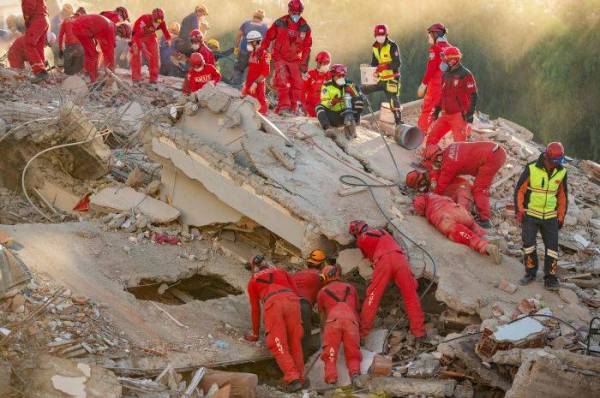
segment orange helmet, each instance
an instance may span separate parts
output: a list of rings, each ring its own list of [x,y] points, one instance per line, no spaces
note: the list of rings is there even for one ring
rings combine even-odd
[[[417,190],[422,189],[427,186],[427,173],[416,170],[413,170],[406,174],[405,182],[408,187]]]
[[[328,265],[324,267],[320,276],[321,281],[326,284],[335,280],[339,280],[340,276],[341,276],[341,272],[340,268],[336,265]]]
[[[307,263],[314,265],[320,266],[325,260],[326,258],[326,254],[323,250],[317,249],[311,252],[308,259],[307,258]]]
[[[450,46],[450,47],[445,48],[442,54],[442,58],[444,62],[445,62],[449,65],[455,65],[459,62],[460,62],[462,58],[462,54],[459,48]]]

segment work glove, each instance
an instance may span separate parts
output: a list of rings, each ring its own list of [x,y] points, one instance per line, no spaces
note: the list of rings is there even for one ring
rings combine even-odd
[[[418,97],[423,97],[425,95],[427,87],[428,86],[422,83],[421,83],[418,89],[417,93]]]
[[[233,52],[235,56],[238,56],[240,51],[240,48],[239,47],[235,47]]]
[[[308,70],[308,68],[307,64],[301,64],[300,66],[300,70],[302,74],[306,74]]]
[[[64,52],[63,50],[59,50],[58,54],[60,58],[64,58]]]
[[[437,106],[434,110],[432,117],[433,120],[437,120],[439,117],[441,110],[441,108],[437,108]]]
[[[244,337],[245,340],[251,342],[255,342],[259,340],[259,336],[252,333],[248,334],[247,333]]]
[[[471,123],[472,123],[474,119],[474,115],[473,112],[469,112],[465,114],[464,115],[463,117],[466,122]]]
[[[563,226],[564,222],[564,219],[560,219],[559,217],[558,222],[558,226],[559,230],[561,230]]]

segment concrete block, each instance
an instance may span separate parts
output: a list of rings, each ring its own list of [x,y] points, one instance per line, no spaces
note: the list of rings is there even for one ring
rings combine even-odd
[[[369,369],[369,374],[376,376],[391,376],[391,369],[393,365],[391,356],[386,356],[378,354],[374,358],[371,366]]]
[[[65,79],[61,84],[61,89],[67,92],[72,95],[77,96],[82,96],[88,92],[88,88],[86,82],[80,76],[74,75],[75,76],[70,76]]]
[[[51,204],[56,208],[68,213],[74,213],[73,209],[77,204],[81,198],[68,189],[59,185],[51,180],[44,180],[42,186],[38,190],[44,197]]]
[[[370,261],[363,256],[361,251],[357,248],[350,249],[346,249],[339,252],[337,259],[337,264],[341,266],[343,275],[355,269],[369,268],[371,264]]]

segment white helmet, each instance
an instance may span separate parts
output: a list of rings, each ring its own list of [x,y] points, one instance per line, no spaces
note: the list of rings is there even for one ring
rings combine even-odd
[[[257,31],[253,30],[253,31],[248,32],[246,36],[246,41],[248,42],[259,41],[263,38],[261,33]]]

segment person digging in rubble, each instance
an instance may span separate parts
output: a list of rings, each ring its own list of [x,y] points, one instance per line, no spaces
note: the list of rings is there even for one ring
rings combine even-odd
[[[24,34],[15,40],[8,49],[7,56],[10,68],[21,70],[25,68],[25,63],[28,62],[27,53],[27,38]],[[48,31],[46,34],[45,46],[51,47],[56,40],[56,38],[53,33]]]
[[[270,72],[270,57],[269,53],[263,51],[259,51],[263,37],[259,31],[250,31],[246,36],[248,59],[248,70],[246,79],[242,91],[242,95],[248,95],[256,99],[259,103],[259,113],[266,115],[268,111],[268,104],[266,98],[266,80]]]
[[[99,13],[108,19],[116,25],[125,22],[130,22],[128,10],[124,6],[116,7],[114,11],[105,11]]]
[[[301,76],[308,71],[308,65],[312,43],[311,28],[301,15],[305,9],[302,0],[290,0],[288,4],[288,14],[277,19],[267,31],[261,46],[261,51],[267,51],[273,43],[272,53],[274,65],[274,72],[273,83],[278,95],[278,103],[275,109],[275,114],[290,113],[296,114],[302,99],[303,80]]]
[[[351,112],[350,116],[357,125],[360,120],[360,115],[364,107],[363,97],[359,93],[355,86],[350,80],[346,78],[347,72],[347,66],[340,64],[336,64],[331,67],[332,79],[324,84],[321,90],[321,102],[315,109],[318,120],[321,126],[325,131],[326,136],[333,138],[336,136],[336,127],[340,127],[345,125],[345,117]],[[350,139],[355,137],[346,137]]]
[[[79,73],[83,69],[84,61],[84,51],[81,44],[73,32],[73,23],[74,19],[81,15],[85,15],[87,11],[82,7],[80,7],[73,16],[64,19],[61,24],[58,39],[59,56],[63,59],[63,66],[65,74],[72,75]]]
[[[442,60],[442,53],[449,46],[446,27],[441,23],[435,23],[427,29],[429,45],[428,60],[425,73],[417,93],[418,97],[424,97],[417,125],[422,132],[426,134],[433,121],[432,116],[434,109],[439,102],[441,97],[442,87],[442,77],[443,73],[440,67]]]
[[[44,51],[47,39],[47,32],[49,28],[48,19],[48,12],[45,0],[21,0],[22,12],[26,29],[24,36],[24,44],[23,46],[26,60],[31,67],[33,75],[32,83],[38,83],[47,79],[49,75],[46,69],[46,61]]]
[[[197,52],[191,54],[189,62],[190,62],[190,66],[187,77],[188,84],[183,93],[188,94],[193,93],[199,90],[208,83],[216,84],[221,80],[221,75],[214,65],[206,64],[203,55]]]
[[[304,356],[308,358],[310,347],[312,328],[312,320],[313,308],[316,303],[317,295],[322,286],[320,275],[321,270],[325,263],[326,255],[324,251],[318,249],[311,252],[306,262],[307,269],[298,271],[291,276],[297,288],[300,299],[301,308],[302,322],[304,332],[302,342]]]
[[[341,270],[335,265],[324,266],[321,277],[325,286],[318,292],[317,301],[318,310],[321,315],[322,339],[322,351],[321,358],[324,363],[324,379],[327,384],[336,384],[338,379],[337,370],[337,362],[340,344],[343,343],[345,360],[350,378],[354,385],[360,373],[360,365],[362,358],[360,346],[359,314],[360,308],[359,298],[355,287],[351,284],[340,281]]]
[[[132,80],[135,84],[139,84],[142,79],[142,75],[141,71],[142,65],[142,54],[148,63],[149,75],[149,81],[153,89],[158,81],[160,60],[158,39],[155,31],[160,29],[169,46],[171,41],[171,36],[167,28],[165,21],[165,15],[163,9],[157,8],[149,14],[142,14],[135,22],[133,28],[133,33],[130,45],[130,50],[131,56],[130,63]]]
[[[395,120],[395,125],[397,126],[403,123],[401,110],[400,95],[401,86],[400,77],[401,57],[399,48],[397,44],[389,38],[389,30],[387,25],[379,24],[374,27],[374,33],[375,41],[372,46],[371,66],[376,68],[375,75],[378,84],[362,86],[362,92],[367,95],[376,92],[384,92]]]
[[[99,46],[102,52],[102,58],[105,67],[114,70],[115,66],[115,31],[118,36],[128,39],[131,35],[131,28],[129,24],[124,23],[116,26],[106,18],[100,15],[91,14],[79,16],[73,20],[72,28],[73,33],[81,44],[84,50],[85,57],[84,62],[85,69],[89,75],[91,82],[95,82],[98,75],[98,64],[99,54],[96,48]]]
[[[496,264],[500,264],[502,259],[498,246],[495,245],[484,239],[486,232],[482,228],[478,226],[471,214],[463,207],[459,205],[450,198],[432,193],[424,193],[416,196],[413,200],[413,204],[415,211],[418,215],[425,216],[430,224],[434,225],[437,229],[451,240],[469,247],[481,254],[490,256]]]
[[[264,316],[266,346],[272,353],[279,367],[284,373],[284,380],[288,385],[288,390],[297,391],[303,388],[304,382],[304,360],[301,341],[303,334],[300,305],[300,301],[295,283],[287,272],[268,263],[263,256],[257,255],[249,263],[249,267],[253,274],[248,284],[248,295],[251,308],[252,332],[244,336],[247,341],[254,342],[259,339],[260,323],[260,303],[262,303]]]
[[[354,220],[349,225],[349,233],[356,238],[356,244],[364,256],[370,260],[374,270],[372,279],[367,289],[360,316],[360,338],[366,337],[372,328],[381,299],[389,284],[393,280],[402,295],[407,315],[410,322],[410,330],[415,337],[420,338],[425,337],[424,322],[424,317],[417,291],[418,285],[404,252],[390,233],[382,229],[370,228],[367,223],[361,220]]]
[[[472,193],[472,184],[466,179],[460,176],[455,176],[443,193],[443,196],[449,197],[456,203],[461,206],[470,213],[473,208],[474,201]],[[430,187],[430,180],[429,173],[426,171],[413,170],[406,174],[405,183],[408,187],[416,190],[421,193],[428,192]]]
[[[473,184],[472,192],[478,216],[477,223],[484,228],[491,228],[490,213],[489,190],[495,176],[506,161],[506,151],[501,145],[491,141],[481,141],[477,142],[457,142],[450,145],[443,151],[438,145],[427,146],[424,153],[423,163],[430,171],[430,187],[433,192],[440,195],[444,193],[449,185],[456,176],[467,175],[475,177]]]
[[[302,97],[303,108],[306,114],[311,117],[316,117],[316,108],[319,104],[321,100],[321,90],[323,85],[332,78],[330,70],[331,62],[331,56],[329,52],[325,51],[321,51],[316,56],[316,67],[308,71],[307,77],[304,81],[304,87]]]
[[[461,63],[462,55],[461,51],[456,47],[450,46],[444,49],[440,66],[443,72],[441,94],[434,110],[432,117],[434,121],[427,134],[426,145],[437,145],[442,138],[450,131],[452,131],[454,142],[466,141],[470,133],[470,124],[473,120],[478,98],[476,82],[472,73]]]
[[[558,238],[559,232],[563,225],[568,206],[567,170],[563,165],[565,160],[563,145],[559,142],[551,142],[537,160],[526,165],[516,185],[514,196],[515,214],[518,222],[521,223],[525,271],[525,276],[519,281],[521,285],[527,285],[535,281],[538,268],[538,260],[536,244],[537,233],[540,231],[545,248],[544,269],[544,287],[549,290],[558,290],[559,284],[556,276],[559,250]]]

